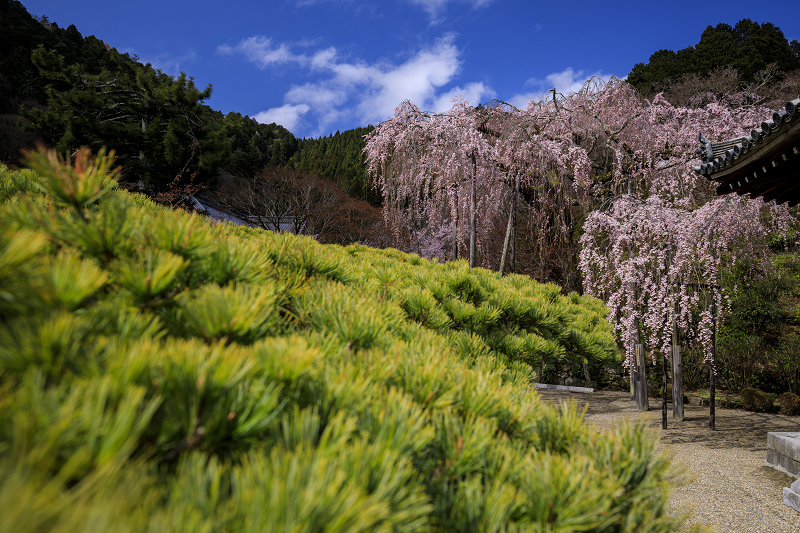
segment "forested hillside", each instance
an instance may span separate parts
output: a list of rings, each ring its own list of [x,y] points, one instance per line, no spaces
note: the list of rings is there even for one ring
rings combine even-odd
[[[298,150],[288,163],[290,167],[311,173],[335,183],[343,189],[351,196],[365,200],[375,207],[380,207],[382,200],[380,193],[373,187],[373,182],[367,174],[363,151],[366,144],[365,137],[374,127],[370,126],[340,132],[316,139],[306,139],[299,141]]]
[[[664,91],[668,100],[677,105],[696,105],[709,102],[703,99],[703,94],[709,92],[719,96],[743,91],[756,95],[760,103],[775,107],[797,96],[797,88],[800,84],[800,43],[796,40],[788,41],[779,27],[771,23],[758,23],[748,19],[743,19],[733,26],[722,23],[706,28],[697,44],[675,51],[666,49],[658,50],[650,56],[649,62],[636,64],[626,78],[641,94],[648,97]]]
[[[317,139],[298,139],[279,124],[263,124],[233,111],[225,115],[206,106],[212,87],[198,88],[185,73],[173,78],[91,36],[83,38],[75,26],[63,29],[45,17],[33,18],[17,0],[0,0],[0,162],[18,163],[21,148],[32,148],[37,140],[64,153],[82,146],[114,148],[124,169],[122,180],[126,187],[137,190],[170,205],[180,204],[187,195],[201,191],[237,212],[263,221],[263,228],[290,215],[296,222],[294,230],[316,235],[324,242],[389,244],[385,237],[379,238],[381,198],[367,176],[363,160],[364,136],[371,128],[360,128]]]
[[[17,0],[1,0],[0,5],[0,103],[3,120],[0,128],[0,161],[17,162],[19,151],[37,139],[63,152],[85,145],[96,149],[105,146],[115,149],[125,172],[124,180],[154,195],[178,187],[214,185],[222,169],[244,176],[254,177],[265,165],[284,165],[297,149],[297,139],[284,128],[275,124],[261,124],[237,113],[221,114],[204,104],[211,94],[211,86],[199,89],[188,75],[172,77],[125,54],[93,36],[83,37],[75,26],[63,29],[43,16],[35,20]],[[27,135],[17,128],[17,119],[22,116],[21,127],[32,135]]]

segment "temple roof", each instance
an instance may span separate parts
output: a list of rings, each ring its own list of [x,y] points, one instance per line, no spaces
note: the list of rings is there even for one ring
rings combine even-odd
[[[694,167],[694,171],[719,184],[716,191],[718,195],[731,193],[748,194],[753,198],[763,197],[765,201],[775,200],[779,204],[788,202],[790,206],[800,204],[800,97],[787,103],[784,109],[779,110],[753,130],[750,134],[713,143],[700,134],[699,139],[701,143],[697,150],[702,159],[702,165]]]

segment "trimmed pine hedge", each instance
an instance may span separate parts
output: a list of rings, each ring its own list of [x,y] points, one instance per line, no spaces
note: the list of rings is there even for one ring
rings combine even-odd
[[[515,275],[505,277],[458,262],[441,264],[391,250],[319,245],[310,238],[214,224],[198,216],[169,210],[116,188],[110,158],[80,152],[73,163],[42,151],[29,156],[33,170],[0,170],[0,532],[83,531],[327,531],[676,531],[684,519],[668,509],[671,490],[680,476],[641,425],[624,424],[609,433],[587,427],[575,405],[545,406],[531,386],[531,366],[543,359],[614,360],[618,357],[602,303]]]

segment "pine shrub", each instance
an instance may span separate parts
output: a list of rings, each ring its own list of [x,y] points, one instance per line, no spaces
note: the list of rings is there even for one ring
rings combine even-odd
[[[110,157],[79,153],[74,162],[43,152],[29,156],[37,172],[0,169],[0,517],[0,531],[420,531],[677,531],[685,518],[669,506],[671,490],[682,477],[642,425],[626,424],[604,433],[586,425],[576,405],[545,405],[531,386],[532,365],[542,361],[611,361],[619,358],[602,303],[518,276],[468,268],[463,261],[440,264],[394,250],[319,245],[309,238],[213,224],[197,216],[168,210],[115,187]]]

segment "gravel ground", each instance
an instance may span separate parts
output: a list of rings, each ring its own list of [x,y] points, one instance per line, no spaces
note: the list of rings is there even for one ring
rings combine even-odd
[[[782,490],[794,481],[793,477],[766,466],[767,433],[774,431],[800,431],[800,417],[791,417],[775,414],[765,414],[729,409],[716,408],[716,431],[708,429],[709,408],[686,404],[684,411],[685,419],[681,422],[673,421],[671,404],[668,404],[668,430],[661,429],[661,401],[650,398],[650,412],[644,413],[637,411],[627,392],[607,392],[579,393],[548,389],[539,389],[542,398],[547,401],[575,400],[579,405],[589,404],[586,421],[602,429],[609,428],[616,420],[645,418],[660,437],[660,441],[675,458],[687,467],[693,480],[686,486],[676,489],[674,503],[688,505],[692,510],[691,522],[711,525],[720,533],[800,533],[800,514],[783,504]]]

